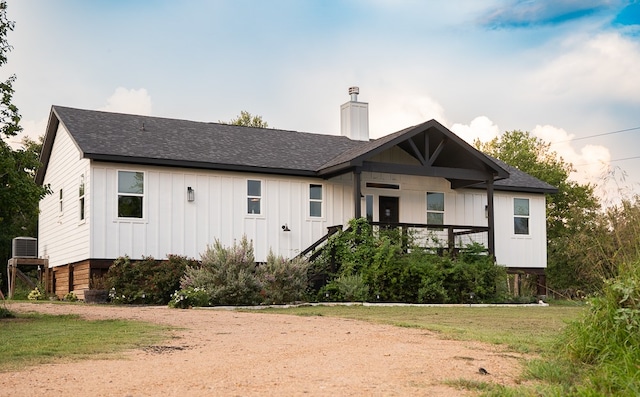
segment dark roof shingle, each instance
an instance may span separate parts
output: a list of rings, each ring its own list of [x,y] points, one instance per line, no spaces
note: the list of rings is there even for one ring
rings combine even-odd
[[[84,156],[89,158],[104,157],[156,160],[169,160],[206,168],[218,165],[250,167],[315,172],[326,160],[363,143],[343,137],[272,129],[255,128],[215,123],[199,122],[144,116],[84,110],[55,106],[54,111],[70,133]]]

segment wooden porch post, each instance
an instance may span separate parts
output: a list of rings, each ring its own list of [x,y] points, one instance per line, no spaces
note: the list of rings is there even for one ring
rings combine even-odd
[[[354,218],[361,218],[361,171],[359,168],[355,168],[353,173],[354,177],[354,184],[353,188],[354,194]]]
[[[73,291],[73,282],[74,284],[73,277],[73,269],[72,264],[68,264],[67,267],[67,273],[68,287],[66,292],[69,293]]]
[[[494,191],[493,178],[486,181],[487,189],[487,204],[488,232],[488,247],[489,255],[495,258],[495,232],[494,209]]]

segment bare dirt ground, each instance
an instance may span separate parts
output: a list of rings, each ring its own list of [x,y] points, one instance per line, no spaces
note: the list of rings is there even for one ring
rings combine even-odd
[[[513,385],[521,372],[521,358],[498,347],[481,343],[445,340],[430,331],[373,324],[353,320],[322,317],[304,317],[219,310],[182,310],[163,307],[129,307],[102,305],[33,304],[24,302],[7,304],[10,310],[18,312],[38,312],[54,314],[78,314],[87,319],[132,319],[179,327],[171,332],[170,338],[156,346],[129,351],[113,360],[86,360],[33,367],[17,372],[0,373],[0,396],[300,396],[473,396],[473,392],[448,386],[444,381],[463,379]],[[479,374],[479,367],[486,368],[490,375]]]

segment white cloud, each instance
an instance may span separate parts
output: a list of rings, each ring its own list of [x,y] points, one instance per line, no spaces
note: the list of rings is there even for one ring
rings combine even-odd
[[[103,111],[116,112],[144,115],[151,115],[152,111],[152,106],[151,99],[146,89],[127,89],[119,86],[107,100],[107,105],[99,109]],[[48,117],[38,121],[30,120],[21,120],[21,125],[24,131],[17,135],[7,140],[9,144],[12,148],[17,149],[21,147],[23,138],[28,137],[33,140],[37,141],[39,137],[44,135],[48,120]]]
[[[444,109],[437,101],[426,95],[413,94],[405,95],[389,95],[383,92],[377,93],[375,92],[370,95],[378,99],[370,107],[370,134],[371,138],[377,138],[395,132],[413,125],[416,125],[434,119],[445,125],[446,121]]]
[[[549,94],[582,103],[587,97],[600,103],[608,100],[622,101],[633,103],[640,103],[640,80],[637,73],[640,62],[640,43],[615,33],[603,33],[587,40],[582,37],[573,37],[563,43],[564,53],[535,74],[533,84]]]
[[[138,89],[127,89],[119,86],[112,95],[107,100],[107,105],[99,110],[111,112],[117,112],[144,115],[151,115],[152,111],[152,107],[151,98],[146,89],[142,88]]]
[[[500,134],[500,130],[498,126],[486,116],[479,116],[474,118],[469,125],[461,124],[457,123],[452,125],[450,129],[461,138],[470,144],[472,144],[477,139],[483,142],[489,141],[499,136]]]
[[[14,150],[22,147],[22,141],[24,137],[27,137],[34,141],[38,141],[39,137],[44,135],[47,124],[48,118],[45,118],[39,121],[27,120],[21,120],[20,124],[24,130],[20,134],[7,140],[9,144]]]
[[[610,167],[611,155],[609,149],[600,145],[586,145],[578,149],[573,146],[576,144],[570,141],[576,136],[568,133],[563,129],[548,125],[537,125],[532,132],[533,135],[547,142],[551,142],[551,150],[555,151],[566,162],[573,164],[575,170],[570,176],[571,179],[582,184],[589,183],[603,188],[603,179]]]

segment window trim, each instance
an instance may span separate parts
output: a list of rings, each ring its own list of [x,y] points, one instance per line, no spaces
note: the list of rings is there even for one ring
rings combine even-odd
[[[146,213],[147,209],[146,200],[147,183],[145,182],[147,179],[147,175],[146,171],[139,170],[125,169],[117,169],[115,177],[115,189],[116,193],[115,206],[115,217],[117,221],[134,222],[140,222],[146,220]],[[142,193],[120,193],[119,188],[119,176],[120,172],[141,173],[143,182]],[[141,217],[123,217],[119,216],[119,196],[127,196],[142,197],[142,210]]]
[[[442,214],[442,225],[446,224],[445,223],[446,201],[446,196],[444,192],[432,191],[428,191],[425,193],[426,207],[426,223],[429,224],[429,213],[440,214]],[[429,194],[441,194],[442,196],[443,210],[433,210],[429,209]]]
[[[85,175],[84,173],[80,175],[79,189],[78,192],[79,216],[79,220],[78,220],[81,224],[86,222],[86,199],[85,201],[86,193],[86,188]]]
[[[324,184],[320,183],[309,183],[308,186],[308,207],[307,205],[308,212],[307,214],[308,218],[315,220],[320,220],[325,218],[325,206],[324,202],[325,192]],[[311,198],[311,186],[320,186],[321,198],[319,199]],[[320,203],[320,214],[319,216],[311,214],[311,203]]]
[[[373,194],[365,194],[364,198],[365,204],[364,209],[365,207],[365,217],[369,222],[373,222],[374,220],[375,208],[375,198]]]
[[[64,201],[63,196],[64,198],[63,189],[64,188],[60,188],[59,190],[58,207],[58,216],[61,217],[63,216],[64,212]]]
[[[529,198],[519,197],[513,197],[512,203],[513,207],[512,216],[513,214],[514,224],[513,235],[517,237],[524,237],[531,236],[531,226],[530,222],[531,216],[531,201]],[[520,215],[516,214],[516,200],[526,200],[527,204],[527,209],[528,215]],[[515,223],[516,218],[527,219],[527,233],[517,233]]]
[[[260,179],[248,178],[247,177],[245,185],[246,199],[245,216],[252,217],[265,217],[264,202],[264,184],[265,186],[264,180]],[[249,182],[251,181],[260,182],[260,195],[249,195]],[[254,213],[249,212],[250,208],[249,207],[249,199],[259,198],[260,208],[260,212]]]

